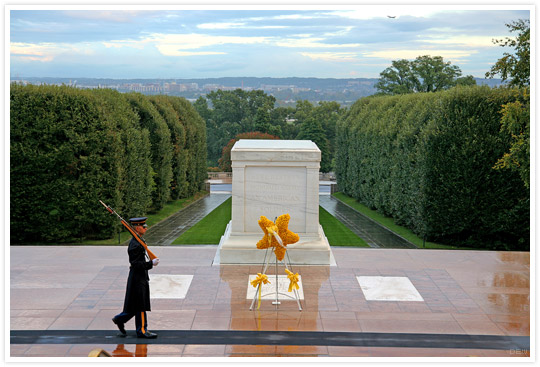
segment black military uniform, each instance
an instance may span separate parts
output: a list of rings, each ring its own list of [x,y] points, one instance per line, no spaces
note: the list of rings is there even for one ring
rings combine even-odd
[[[153,269],[153,263],[147,256],[145,248],[133,237],[130,242],[128,248],[130,267],[124,303],[123,312],[115,316],[112,320],[118,327],[122,334],[126,335],[124,324],[135,316],[136,331],[137,337],[144,338],[155,338],[157,335],[147,330],[147,316],[146,311],[150,311],[150,294],[148,270]],[[146,226],[146,217],[140,218],[133,218],[129,220],[133,226],[141,225]]]

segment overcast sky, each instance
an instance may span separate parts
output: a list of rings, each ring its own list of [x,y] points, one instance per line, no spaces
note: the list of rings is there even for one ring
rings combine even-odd
[[[10,75],[24,77],[169,78],[199,78],[241,76],[246,77],[264,77],[375,78],[394,60],[415,58],[421,55],[440,56],[461,68],[463,75],[482,77],[507,49],[493,44],[492,40],[512,36],[505,24],[515,20],[529,18],[531,6],[499,7],[459,7],[386,5],[382,6],[306,7],[289,8],[285,6],[261,8],[251,6],[221,7],[206,5],[204,10],[189,8],[171,10],[127,7],[122,10],[100,7],[45,10],[34,10],[20,6],[9,7]]]

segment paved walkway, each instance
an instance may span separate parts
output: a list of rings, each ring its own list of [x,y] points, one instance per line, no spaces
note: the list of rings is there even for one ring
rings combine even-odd
[[[148,313],[148,328],[158,334],[158,338],[152,342],[134,338],[134,321],[127,322],[128,337],[120,338],[111,318],[122,309],[129,265],[125,246],[12,246],[8,249],[10,280],[9,307],[11,342],[6,352],[13,361],[43,361],[42,357],[86,357],[94,348],[102,348],[114,356],[181,357],[312,357],[529,357],[530,313],[530,254],[522,252],[468,251],[397,249],[332,248],[337,266],[296,266],[294,270],[300,273],[304,298],[299,312],[295,300],[282,300],[278,310],[269,300],[263,300],[259,310],[249,311],[252,300],[246,297],[250,274],[260,273],[260,266],[211,265],[218,246],[164,246],[155,249],[162,262],[151,270],[152,311]],[[403,277],[410,281],[422,298],[417,301],[395,300],[373,300],[367,289],[361,288],[359,277]],[[156,298],[158,287],[156,277],[192,277],[183,297]],[[486,359],[470,358],[471,363]]]
[[[158,246],[166,246],[170,244],[183,233],[202,219],[220,205],[232,195],[228,194],[219,194],[213,193],[197,201],[150,228],[145,236],[145,240],[149,245]]]
[[[343,223],[358,236],[366,241],[371,247],[386,248],[416,248],[416,246],[408,241],[370,219],[332,196],[326,195],[319,195],[319,205]]]

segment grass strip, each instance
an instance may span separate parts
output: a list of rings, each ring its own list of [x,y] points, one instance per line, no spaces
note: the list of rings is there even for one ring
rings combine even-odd
[[[149,228],[153,225],[158,223],[179,211],[184,208],[190,204],[209,194],[205,191],[201,191],[190,197],[182,199],[167,203],[158,213],[150,214],[149,213],[147,223]]]
[[[334,197],[371,219],[411,242],[419,248],[434,249],[474,249],[472,248],[458,247],[427,241],[425,242],[425,246],[422,238],[419,237],[407,228],[396,224],[394,219],[383,215],[376,211],[371,209],[360,203],[354,198],[340,192],[332,194]]]
[[[158,223],[173,214],[208,194],[206,191],[201,191],[187,198],[180,199],[166,203],[162,209],[159,212],[151,214],[146,214],[147,218],[147,224],[149,228],[153,225]],[[109,239],[101,240],[90,240],[82,241],[79,245],[118,245],[127,241],[131,238],[131,234],[124,229],[119,220],[118,221],[118,225],[122,232],[120,232],[120,236],[116,235]],[[120,213],[118,213],[126,220],[130,219],[125,217]]]
[[[366,241],[359,237],[346,226],[323,208],[319,206],[319,222],[323,228],[325,234],[331,247],[332,246],[366,247],[371,247],[366,242]]]
[[[231,206],[232,200],[230,197],[222,204],[195,225],[189,229],[179,237],[171,244],[176,245],[213,244],[218,244],[225,231],[226,226],[231,219]],[[319,220],[331,246],[369,247],[366,242],[355,234],[342,223],[321,207],[319,207]]]
[[[231,219],[231,214],[232,198],[229,198],[200,221],[171,243],[174,245],[210,244],[218,244],[225,231],[227,225]]]

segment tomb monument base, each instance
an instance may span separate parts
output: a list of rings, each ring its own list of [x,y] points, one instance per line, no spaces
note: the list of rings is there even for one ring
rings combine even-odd
[[[289,229],[300,236],[299,242],[287,246],[287,252],[291,263],[301,265],[329,265],[333,263],[330,246],[318,221],[319,215],[319,170],[321,153],[315,143],[305,140],[239,140],[231,150],[232,170],[232,218],[220,242],[214,263],[227,264],[260,264],[264,262],[265,250],[257,249],[256,244],[264,235],[258,224],[259,217],[263,215],[272,221],[282,214],[290,213]]]

